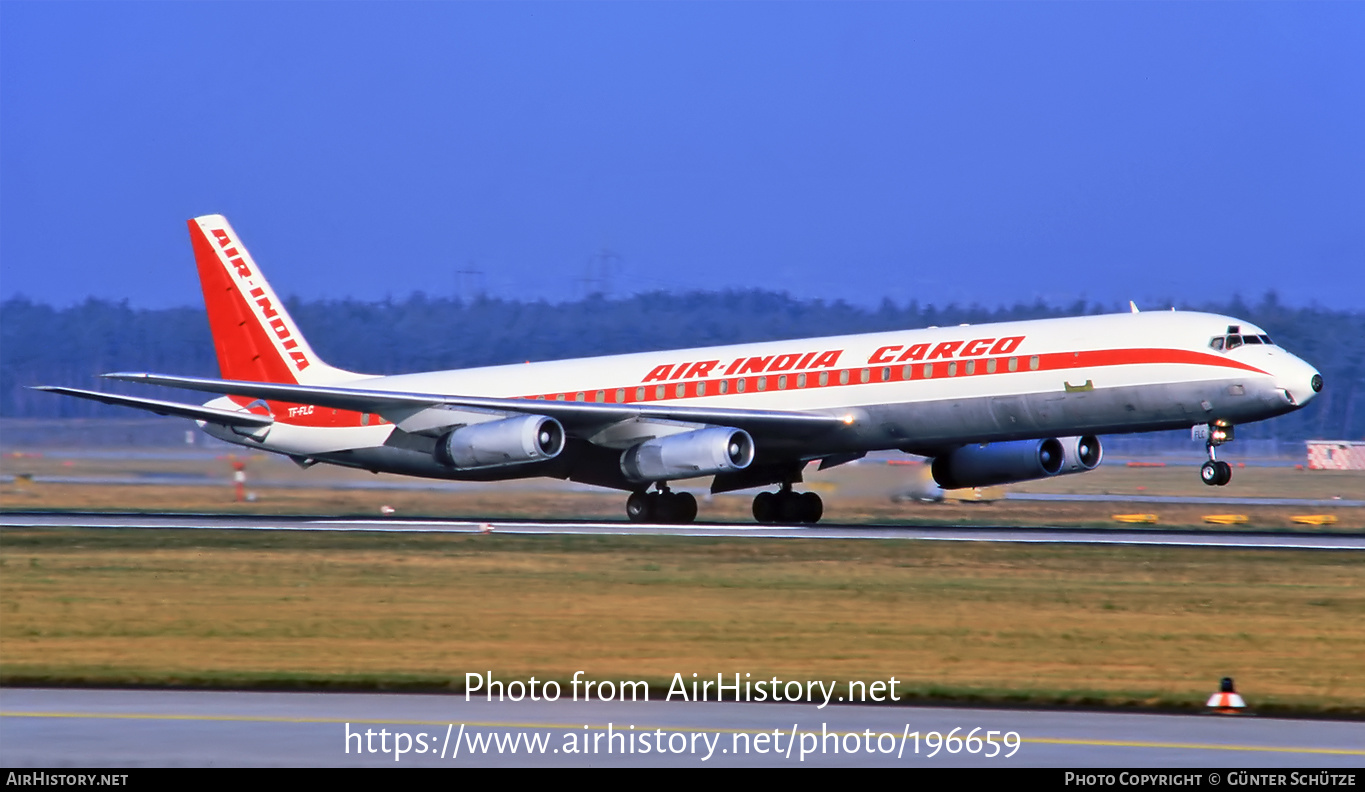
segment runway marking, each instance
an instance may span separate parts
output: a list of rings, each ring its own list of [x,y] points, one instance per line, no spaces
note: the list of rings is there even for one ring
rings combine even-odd
[[[148,713],[97,713],[0,711],[0,717],[18,718],[102,719],[121,720],[239,722],[316,724],[347,724],[426,726],[448,726],[455,721],[299,717],[277,716],[190,715]],[[1365,756],[1365,749],[1347,749],[1160,742],[1032,737],[1021,737],[1021,742],[1045,745],[1070,745],[1088,747],[1106,747],[1304,754],[1322,755]],[[605,731],[608,725],[458,721],[464,726],[478,728],[563,730],[574,731],[585,729]],[[679,726],[636,726],[637,731],[663,731],[673,733],[768,734],[772,729],[737,729]],[[851,732],[829,731],[830,735],[864,734],[860,731]],[[795,729],[798,734],[820,734],[816,731]]]

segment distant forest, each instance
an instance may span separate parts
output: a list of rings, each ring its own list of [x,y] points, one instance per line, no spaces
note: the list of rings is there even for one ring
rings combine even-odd
[[[285,301],[318,355],[334,365],[366,373],[387,374],[767,340],[1104,313],[1119,309],[1080,302],[1072,305],[1022,304],[997,308],[884,303],[874,310],[837,302],[797,300],[785,294],[757,290],[676,294],[650,293],[617,300],[594,296],[573,303],[517,302],[488,297],[468,301],[415,294],[402,301]],[[201,403],[205,396],[96,380],[102,372],[136,370],[207,376],[219,376],[206,320],[202,308],[134,309],[127,304],[91,299],[77,306],[59,309],[18,297],[0,303],[0,417],[129,417],[127,410],[25,389],[31,385],[52,383]],[[1238,316],[1264,327],[1276,341],[1321,370],[1327,388],[1307,409],[1279,419],[1238,428],[1239,437],[1296,440],[1312,438],[1365,439],[1365,313],[1288,307],[1269,294],[1253,305],[1236,298],[1228,303],[1178,306]]]

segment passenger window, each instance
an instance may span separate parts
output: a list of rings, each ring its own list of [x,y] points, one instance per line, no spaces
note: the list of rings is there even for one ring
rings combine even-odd
[[[729,380],[721,380],[719,384],[719,393],[723,395],[728,393],[729,385]]]
[[[616,403],[625,403],[625,389],[617,389],[616,394]]]
[[[823,387],[828,385],[829,376],[829,372],[821,372],[819,379],[819,385]]]
[[[1029,365],[1030,370],[1035,370],[1039,369],[1040,363],[1040,358],[1038,355],[1030,356]]]
[[[697,396],[705,396],[706,392],[706,381],[702,381],[697,383]]]
[[[687,386],[686,383],[678,383],[675,388],[675,397],[682,398],[686,396],[686,390]]]
[[[644,400],[645,396],[645,387],[637,387],[636,390],[635,401],[639,402]]]

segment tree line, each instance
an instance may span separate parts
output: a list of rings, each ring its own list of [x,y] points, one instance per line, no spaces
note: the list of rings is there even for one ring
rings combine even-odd
[[[420,294],[377,302],[287,299],[287,307],[319,356],[335,366],[368,373],[387,374],[780,339],[1105,313],[1119,309],[1081,301],[1064,307],[1037,302],[998,307],[883,303],[872,309],[837,301],[800,300],[783,293],[751,290],[676,294],[657,292],[610,300],[599,295],[567,303],[525,302],[486,297],[466,301]],[[29,385],[58,384],[196,402],[206,401],[203,395],[96,380],[101,372],[135,370],[217,377],[218,371],[205,314],[201,308],[144,309],[95,298],[61,309],[16,296],[0,304],[0,417],[127,417],[129,411],[26,389]],[[1320,369],[1327,387],[1305,410],[1274,420],[1239,428],[1239,436],[1291,440],[1314,438],[1365,439],[1365,313],[1283,305],[1272,292],[1251,305],[1236,297],[1225,303],[1182,307],[1242,317],[1261,326],[1280,344]]]

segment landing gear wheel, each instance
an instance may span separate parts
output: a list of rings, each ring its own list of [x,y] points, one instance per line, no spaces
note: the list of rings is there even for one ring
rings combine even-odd
[[[627,516],[631,522],[647,522],[653,518],[655,510],[655,500],[653,496],[643,492],[635,492],[628,497],[626,508]]]
[[[771,492],[758,493],[753,502],[753,513],[756,520],[761,523],[804,524],[812,524],[819,521],[823,514],[823,502],[819,495],[812,492],[801,493],[793,492],[789,487],[775,493]]]
[[[778,511],[778,499],[776,494],[769,492],[762,492],[754,497],[752,509],[754,517],[759,523],[773,523],[777,521]]]
[[[679,523],[690,523],[695,520],[698,510],[697,502],[695,496],[688,492],[681,492],[673,495],[673,521]]]
[[[1207,486],[1225,486],[1231,481],[1233,471],[1230,464],[1222,461],[1208,461],[1202,466],[1200,472],[1201,479]]]
[[[805,492],[800,497],[802,518],[801,522],[812,524],[817,523],[823,515],[823,504],[822,500],[818,494],[814,492]]]

